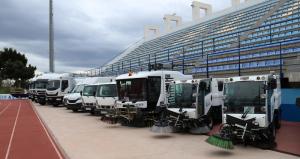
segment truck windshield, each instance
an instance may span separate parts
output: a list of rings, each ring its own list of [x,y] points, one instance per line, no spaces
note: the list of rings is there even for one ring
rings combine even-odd
[[[47,85],[47,90],[55,90],[59,88],[60,88],[60,80],[51,80],[53,81],[49,81]]]
[[[179,84],[174,84],[170,85],[170,89],[169,96],[168,101],[169,99],[169,107],[174,108],[181,108],[179,107],[186,108],[190,108],[194,107],[191,105],[196,101],[196,97],[193,97],[193,94],[196,93],[196,85],[195,85],[191,83],[177,83]]]
[[[117,83],[117,88],[119,100],[130,101],[143,101],[147,100],[147,91],[146,87],[147,85],[146,83],[147,79],[143,78],[138,78],[140,79],[134,79],[118,80]]]
[[[227,109],[226,113],[232,113],[241,114],[247,111],[247,113],[251,114],[255,113],[256,114],[263,113],[261,108],[266,105],[265,104],[265,98],[261,98],[261,97],[264,93],[264,82],[262,81],[240,81],[238,82],[226,83],[224,87],[224,92],[225,98],[224,105]]]
[[[76,85],[72,91],[71,93],[81,93],[79,92],[83,91],[83,89],[85,85]]]
[[[117,91],[116,84],[108,84],[106,85],[100,85],[98,88],[96,96],[99,97],[116,97],[117,95]]]
[[[90,86],[85,86],[83,90],[83,96],[94,96],[95,90],[96,92],[97,86],[95,85],[88,85]]]
[[[36,84],[32,83],[29,85],[29,89],[34,89],[35,85]]]
[[[46,89],[47,87],[47,85],[48,81],[36,81],[35,88],[38,89]]]
[[[78,86],[77,84],[72,90],[71,93],[76,93],[76,88],[77,90]]]

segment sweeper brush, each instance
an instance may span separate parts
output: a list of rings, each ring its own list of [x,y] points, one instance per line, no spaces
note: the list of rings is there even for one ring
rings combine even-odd
[[[222,138],[220,135],[216,134],[214,135],[212,135],[205,141],[210,144],[224,149],[228,149],[230,150],[234,148],[233,142],[230,139],[226,138]]]
[[[116,118],[108,115],[106,116],[102,116],[100,119],[100,120],[109,124],[117,124],[118,122],[118,118]]]
[[[172,133],[173,131],[173,129],[170,125],[169,127],[169,122],[166,116],[166,107],[162,107],[157,109],[159,115],[158,120],[156,120],[150,130],[151,131],[155,133]]]
[[[159,126],[153,125],[150,130],[155,133],[172,133],[173,132],[172,129],[173,131],[172,127],[168,126],[163,127]]]
[[[169,127],[169,122],[164,118],[160,118],[160,120],[154,122],[154,125],[152,126],[150,130],[153,132],[158,133],[172,133],[173,128],[170,125]]]

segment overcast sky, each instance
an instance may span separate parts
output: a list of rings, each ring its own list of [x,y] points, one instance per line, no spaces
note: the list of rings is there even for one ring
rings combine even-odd
[[[89,69],[100,66],[108,61],[117,55],[129,45],[139,40],[143,37],[143,29],[144,25],[151,24],[162,26],[163,18],[164,14],[171,14],[175,13],[183,18],[183,22],[187,22],[191,21],[191,0],[54,0],[55,60],[55,69],[59,72],[70,72]],[[12,47],[25,54],[28,58],[30,63],[36,66],[39,71],[48,71],[48,0],[1,0],[0,7],[0,48],[8,47]],[[213,4],[213,11],[219,11],[230,6],[230,0],[200,0],[206,3]]]

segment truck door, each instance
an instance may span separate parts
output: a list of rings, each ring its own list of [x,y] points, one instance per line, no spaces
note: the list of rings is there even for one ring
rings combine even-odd
[[[148,83],[147,88],[148,88],[147,95],[148,93],[147,98],[147,105],[149,106],[147,106],[150,110],[154,110],[155,109],[161,93],[161,77],[148,77],[147,82]]]
[[[68,80],[62,80],[62,82],[61,89],[62,93],[66,93],[68,86],[69,88],[69,84]]]
[[[210,82],[208,80],[204,80],[199,83],[198,98],[198,109],[197,107],[199,115],[203,115],[207,113],[209,109],[206,108],[211,105],[211,95],[209,95],[211,91],[210,87]]]

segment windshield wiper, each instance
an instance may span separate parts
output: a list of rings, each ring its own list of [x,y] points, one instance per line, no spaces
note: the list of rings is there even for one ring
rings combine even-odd
[[[243,114],[241,118],[244,119],[245,119],[247,115],[250,111],[250,107],[247,108],[247,109]]]

